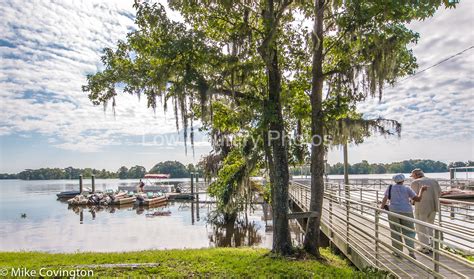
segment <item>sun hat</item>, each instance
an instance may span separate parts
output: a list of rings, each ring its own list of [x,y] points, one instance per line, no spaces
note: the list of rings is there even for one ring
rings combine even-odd
[[[393,181],[397,183],[405,181],[405,176],[402,174],[397,174],[392,177],[392,179],[395,180]]]

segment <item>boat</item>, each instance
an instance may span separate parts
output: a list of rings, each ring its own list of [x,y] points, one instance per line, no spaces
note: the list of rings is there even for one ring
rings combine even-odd
[[[145,174],[144,178],[147,179],[168,179],[170,178],[170,174]]]
[[[190,194],[186,193],[168,193],[166,194],[169,200],[193,200],[194,198],[194,196]]]
[[[167,201],[167,197],[165,196],[158,196],[160,197],[148,198],[144,199],[143,201],[143,205],[150,205],[162,203]]]
[[[456,189],[452,189],[448,191],[443,191],[441,194],[441,198],[452,199],[474,199],[474,191],[462,190]]]
[[[72,190],[70,191],[64,191],[57,194],[57,197],[60,199],[70,199],[76,197],[76,196],[81,194],[81,192],[77,190]],[[85,187],[84,192],[89,193],[91,192],[91,190],[90,188],[86,188]]]
[[[57,194],[57,197],[60,199],[66,199],[66,198],[68,199],[73,198],[81,193],[78,191],[63,191],[65,192],[61,192]]]
[[[134,203],[136,201],[136,197],[132,196],[133,197],[123,197],[114,199],[111,203],[113,205],[121,205]]]
[[[137,198],[136,203],[139,205],[146,205],[148,206],[166,202],[168,198],[167,197],[167,196],[160,192],[156,193],[149,192],[147,193],[141,193],[137,194]]]
[[[174,191],[175,185],[167,183],[165,183],[161,180],[170,178],[170,174],[147,174],[143,176],[144,181],[144,185],[145,183],[144,190],[147,192],[166,192],[164,193],[172,192]],[[118,185],[118,190],[122,191],[126,191],[128,192],[137,190],[137,185],[120,185],[119,187]]]

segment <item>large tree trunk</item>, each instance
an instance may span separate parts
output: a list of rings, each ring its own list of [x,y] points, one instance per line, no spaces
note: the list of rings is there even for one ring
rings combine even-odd
[[[278,57],[277,42],[275,38],[276,29],[278,28],[278,19],[275,17],[274,4],[272,0],[267,0],[264,12],[263,12],[265,28],[265,38],[259,51],[265,63],[267,72],[268,97],[265,108],[265,119],[269,132],[267,139],[264,143],[272,152],[268,155],[270,171],[270,178],[272,189],[273,231],[273,252],[285,255],[291,253],[291,241],[288,220],[288,192],[289,174],[287,152],[287,148],[284,139],[284,125],[280,95],[281,95],[281,73],[278,62]]]
[[[324,156],[325,152],[324,143],[324,129],[322,103],[322,96],[324,77],[322,70],[323,58],[323,27],[324,5],[324,0],[315,0],[315,19],[313,29],[312,80],[311,104],[312,108],[311,129],[311,133],[313,138],[311,146],[311,190],[310,211],[315,211],[319,213],[318,217],[308,219],[308,230],[305,235],[304,246],[305,250],[309,253],[319,257],[319,247],[320,223],[322,211],[324,190]]]
[[[291,253],[291,243],[288,220],[288,190],[289,176],[287,152],[286,146],[284,142],[284,133],[283,118],[281,110],[280,94],[281,90],[281,77],[278,68],[276,49],[275,51],[273,68],[268,69],[269,87],[269,111],[271,116],[269,125],[270,133],[277,136],[276,140],[273,138],[267,143],[271,146],[273,161],[273,185],[272,197],[273,219],[274,232],[273,235],[273,251],[278,253],[285,254]]]

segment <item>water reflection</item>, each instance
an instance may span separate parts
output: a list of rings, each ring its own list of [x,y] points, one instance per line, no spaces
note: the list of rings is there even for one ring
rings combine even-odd
[[[224,224],[212,224],[212,234],[209,235],[210,242],[214,243],[216,247],[231,247],[250,246],[254,246],[262,243],[262,236],[258,232],[261,226],[254,222],[250,222],[246,219],[237,219],[234,223]]]
[[[74,190],[78,186],[70,181],[0,181],[0,251],[32,250],[54,252],[96,251],[101,252],[142,250],[149,249],[169,249],[200,248],[235,245],[252,245],[271,248],[271,232],[266,232],[261,204],[255,210],[248,213],[248,223],[240,221],[233,226],[216,225],[208,223],[208,215],[214,207],[209,198],[202,194],[197,201],[176,202],[172,201],[166,204],[153,207],[128,205],[112,206],[91,205],[71,206],[64,201],[56,201],[56,194],[61,191]],[[115,189],[125,181],[117,180],[99,180],[95,181],[98,190]],[[156,212],[165,212],[156,216],[151,216]]]
[[[84,212],[90,214],[92,220],[96,219],[98,213],[108,213],[113,214],[120,210],[126,210],[134,212],[138,215],[143,215],[146,211],[147,215],[162,216],[159,214],[154,214],[157,212],[162,212],[168,207],[164,204],[159,204],[146,206],[140,205],[129,204],[117,205],[74,205],[68,204],[67,209],[73,211],[76,215],[80,216],[80,223],[82,223],[84,216]]]

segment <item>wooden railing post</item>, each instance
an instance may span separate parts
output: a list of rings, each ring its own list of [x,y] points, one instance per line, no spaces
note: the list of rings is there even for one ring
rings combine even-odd
[[[329,199],[329,219],[330,225],[329,223],[330,232],[330,236],[332,242],[333,236],[333,209],[332,200],[333,198],[332,193]]]
[[[438,261],[439,263],[439,259],[440,235],[440,231],[437,229],[434,230],[433,250],[434,271],[437,272],[439,272],[439,266]]]
[[[345,185],[345,193],[346,203],[345,201],[346,207],[346,233],[347,249],[347,253],[350,254],[351,254],[350,241],[349,234],[350,224],[350,220],[349,216],[350,212],[350,201],[349,203],[350,196],[350,192],[349,185]]]
[[[441,204],[439,200],[437,201],[438,203],[438,207],[439,211],[438,212],[438,223],[441,228],[442,224],[442,215]],[[444,239],[443,232],[440,232],[440,240],[443,240]],[[443,248],[442,243],[440,243],[440,248]]]
[[[379,213],[376,209],[375,212],[375,252],[376,265],[378,268],[379,264],[379,224]],[[378,191],[376,191],[376,203],[378,206]]]

